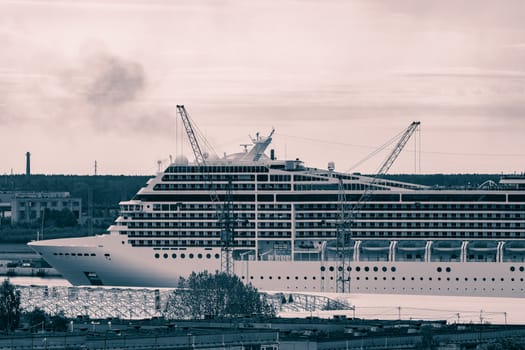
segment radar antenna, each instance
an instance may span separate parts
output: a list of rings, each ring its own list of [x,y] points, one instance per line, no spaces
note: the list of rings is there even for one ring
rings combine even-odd
[[[339,180],[339,194],[338,198],[340,215],[337,225],[337,247],[338,263],[337,272],[339,275],[337,279],[338,284],[337,289],[340,292],[345,292],[350,290],[350,280],[347,276],[346,270],[351,261],[348,257],[348,265],[345,261],[347,253],[346,251],[351,243],[351,229],[364,203],[369,199],[373,192],[375,185],[380,179],[380,177],[386,174],[397,158],[414,132],[420,127],[420,121],[414,121],[402,132],[398,142],[389,155],[367,185],[361,196],[348,213],[347,215],[344,210],[346,201],[344,189],[344,185],[342,179]]]

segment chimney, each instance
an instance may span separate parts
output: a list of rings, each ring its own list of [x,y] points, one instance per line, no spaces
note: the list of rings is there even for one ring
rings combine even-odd
[[[30,152],[26,152],[26,176],[30,176],[31,172],[30,171],[30,154],[31,156]]]

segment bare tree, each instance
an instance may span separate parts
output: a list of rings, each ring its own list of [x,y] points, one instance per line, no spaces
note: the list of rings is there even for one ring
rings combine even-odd
[[[213,318],[236,317],[246,315],[255,315],[265,317],[270,317],[275,315],[275,311],[264,295],[259,293],[257,289],[250,285],[245,285],[238,277],[217,272],[214,274],[213,275],[206,271],[198,273],[193,272],[187,280],[181,281],[181,287],[170,296],[167,304],[165,316],[172,319],[191,319]]]

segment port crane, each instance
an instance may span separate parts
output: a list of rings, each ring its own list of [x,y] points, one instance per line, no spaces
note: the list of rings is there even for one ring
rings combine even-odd
[[[402,132],[397,143],[365,188],[362,194],[352,207],[348,213],[345,212],[346,201],[345,190],[342,178],[339,179],[338,204],[339,216],[336,228],[337,250],[338,265],[337,268],[337,290],[343,293],[350,290],[350,280],[346,273],[347,265],[345,261],[347,250],[351,242],[351,230],[361,209],[371,196],[374,191],[375,186],[379,181],[382,176],[386,174],[397,158],[414,132],[420,127],[420,121],[414,121]]]
[[[226,188],[223,204],[219,214],[219,219],[221,231],[220,233],[221,253],[221,271],[229,275],[233,273],[233,260],[234,230],[236,219],[233,212],[232,189],[232,182],[229,178]],[[195,157],[195,161],[199,166],[203,167],[207,165],[208,154],[203,151],[199,142],[198,138],[206,144],[208,149],[212,149],[206,140],[201,134],[199,138],[195,128],[184,106],[185,105],[176,105],[177,111],[180,116]],[[211,199],[214,204],[218,204],[220,199],[217,192],[217,188],[214,184],[210,175],[207,181],[210,187],[211,192]]]

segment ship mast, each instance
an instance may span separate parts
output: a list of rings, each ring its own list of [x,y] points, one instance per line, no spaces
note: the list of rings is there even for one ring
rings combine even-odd
[[[343,180],[339,178],[339,193],[338,198],[339,212],[339,219],[337,225],[336,237],[337,241],[337,257],[338,261],[337,272],[337,291],[343,293],[350,290],[349,268],[346,272],[351,260],[348,256],[348,264],[346,261],[347,250],[351,242],[351,230],[362,207],[373,193],[375,185],[380,179],[380,177],[386,174],[397,158],[414,132],[420,127],[420,121],[414,121],[402,132],[398,142],[371,180],[366,186],[362,194],[358,200],[347,215],[344,210],[346,201]]]

